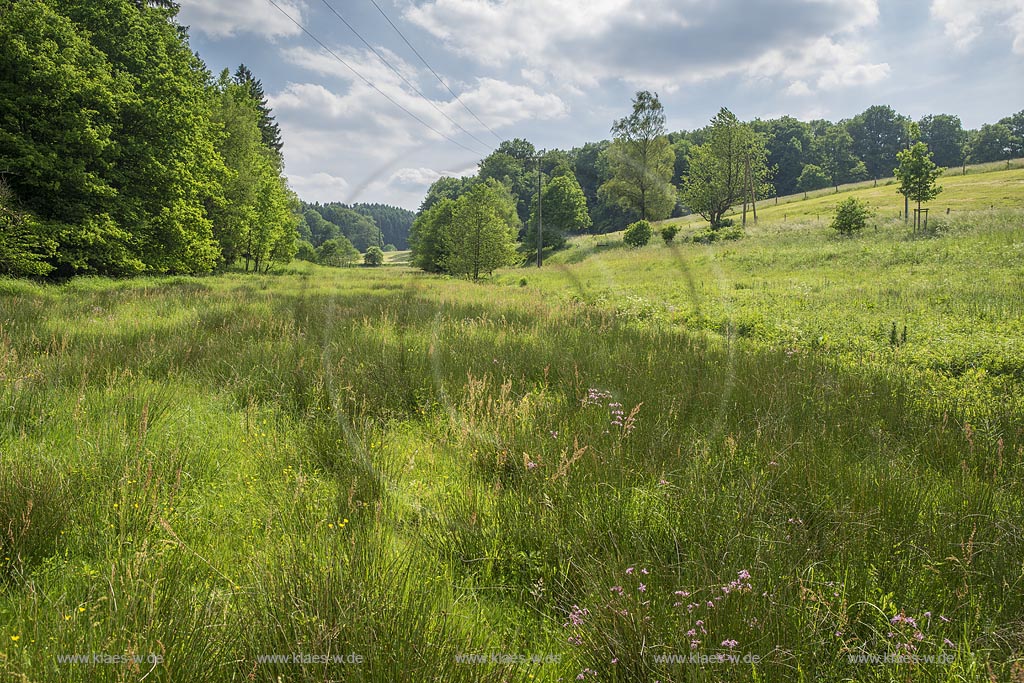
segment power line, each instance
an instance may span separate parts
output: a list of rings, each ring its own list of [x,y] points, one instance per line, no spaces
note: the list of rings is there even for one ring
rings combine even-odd
[[[389,96],[347,62],[339,56],[304,26],[290,15],[273,0],[266,0],[329,54],[351,71],[361,80],[378,93],[419,123],[431,131],[474,155],[480,154],[479,152],[470,148],[435,128]]]
[[[479,123],[491,133],[498,141],[503,141],[503,138],[492,129],[477,116],[448,85],[411,43],[402,32],[392,21],[389,16],[385,13],[375,0],[369,0],[379,12],[399,35],[405,43],[430,71],[434,76],[448,91],[474,118]]]
[[[481,145],[486,149],[487,145],[446,113],[432,100],[423,93],[412,83],[387,59],[357,31],[355,27],[349,22],[326,0],[320,0],[371,52],[403,81],[406,85],[427,102],[440,114],[460,130]]]

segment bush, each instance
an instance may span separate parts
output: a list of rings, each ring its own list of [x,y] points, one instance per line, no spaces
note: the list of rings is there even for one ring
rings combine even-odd
[[[370,266],[376,267],[382,265],[384,261],[384,254],[380,247],[374,246],[370,246],[367,250],[364,256],[364,264]]]
[[[638,248],[644,246],[650,241],[652,234],[652,228],[650,223],[646,220],[640,220],[627,227],[624,236],[624,242],[629,246]]]
[[[730,227],[723,229],[714,230],[709,228],[695,234],[692,238],[693,243],[711,244],[716,241],[723,240],[737,240],[743,238],[745,233],[740,225],[736,227]]]
[[[316,263],[318,259],[316,250],[311,243],[305,240],[297,240],[296,259]]]
[[[679,230],[678,226],[672,225],[661,227],[660,234],[666,245],[670,245],[673,241]]]
[[[854,197],[850,197],[840,202],[836,209],[835,215],[831,226],[840,233],[845,235],[849,235],[861,230],[866,227],[868,219],[872,216],[872,212],[864,202]]]
[[[393,244],[390,244],[390,243],[385,245],[382,249],[382,251],[386,253],[389,252],[393,252],[397,251],[397,247]]]

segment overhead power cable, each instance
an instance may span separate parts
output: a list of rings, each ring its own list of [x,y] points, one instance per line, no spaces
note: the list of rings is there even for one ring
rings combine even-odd
[[[472,115],[474,119],[492,134],[497,140],[501,141],[504,139],[499,135],[483,121],[462,100],[448,85],[437,72],[411,43],[402,32],[378,4],[375,0],[369,0],[378,11],[398,34],[405,43],[430,71],[442,86],[444,86],[448,91],[459,103],[468,112]]]
[[[480,155],[478,151],[472,149],[432,126],[405,107],[396,101],[328,47],[321,40],[302,24],[285,11],[275,0],[266,0],[303,32],[333,57],[356,75],[359,79],[413,119],[429,130],[465,150],[475,155]]]
[[[462,132],[487,149],[488,145],[478,138],[471,132],[465,128],[444,111],[432,100],[422,92],[411,82],[393,64],[362,36],[356,28],[348,21],[326,0],[320,1],[388,68],[398,76],[406,85],[435,109],[440,114]]]

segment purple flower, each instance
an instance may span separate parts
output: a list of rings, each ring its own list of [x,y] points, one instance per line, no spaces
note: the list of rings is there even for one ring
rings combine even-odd
[[[634,573],[634,567],[630,567],[626,569],[625,573],[630,575]]]
[[[611,591],[621,595],[623,594],[623,590],[622,586],[613,586],[612,588],[611,586]]]
[[[689,597],[690,595],[689,591],[683,590],[679,590],[674,592],[675,595],[682,597]]]
[[[722,641],[721,645],[730,649],[734,649],[738,645],[738,641],[734,640],[726,640]]]
[[[639,583],[638,590],[640,592],[646,592],[646,585],[642,583],[640,585]]]
[[[690,646],[692,650],[697,650],[700,645],[701,641],[699,640],[691,640]]]

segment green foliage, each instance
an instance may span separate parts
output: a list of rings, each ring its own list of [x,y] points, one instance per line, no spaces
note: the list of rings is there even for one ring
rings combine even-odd
[[[382,251],[386,253],[399,251],[398,250],[396,246],[397,245],[391,244],[390,243],[385,245],[382,247]]]
[[[317,262],[326,266],[341,267],[350,266],[356,262],[360,257],[360,253],[348,239],[343,236],[338,237],[327,240],[317,248]]]
[[[672,244],[679,231],[678,226],[670,224],[662,227],[659,231],[659,233],[666,245]]]
[[[692,236],[691,242],[701,244],[710,244],[722,240],[737,240],[741,239],[745,236],[745,232],[741,226],[734,226],[732,220],[726,219],[718,229],[713,229],[709,228],[699,231]]]
[[[849,121],[846,125],[852,139],[853,151],[864,163],[870,178],[878,179],[886,176],[891,172],[893,160],[899,151],[908,147],[912,137],[911,127],[913,123],[908,117],[897,114],[890,106],[876,106],[869,108]]]
[[[120,275],[148,272],[202,273],[239,258],[250,242],[248,226],[260,220],[265,243],[253,249],[263,271],[269,259],[285,260],[293,247],[294,220],[278,211],[291,197],[280,174],[280,158],[273,150],[268,163],[251,159],[247,129],[252,108],[261,104],[229,92],[224,82],[210,88],[208,71],[188,45],[186,34],[174,22],[174,3],[149,4],[126,0],[103,2],[29,0],[5,5],[0,40],[0,165],[6,172],[18,206],[37,218],[57,247],[45,250],[54,275],[93,273]],[[260,202],[255,197],[260,193],[272,195]]]
[[[381,232],[381,240],[386,244],[390,244],[397,250],[408,250],[408,235],[417,213],[398,207],[376,203],[372,204],[358,203],[350,207],[355,211],[372,219]]]
[[[43,276],[49,274],[54,268],[46,261],[56,249],[56,243],[38,221],[33,217],[18,211],[12,206],[14,196],[0,179],[0,275],[13,276]]]
[[[587,208],[586,199],[581,188],[573,175],[569,174],[555,177],[545,186],[543,194],[543,246],[547,248],[561,248],[565,243],[567,234],[584,232],[590,228],[591,221]],[[536,250],[537,242],[537,228],[538,220],[536,203],[534,203],[523,241],[527,248]]]
[[[960,166],[964,161],[965,145],[967,141],[967,134],[964,130],[959,117],[945,114],[924,116],[918,123],[921,139],[933,153],[936,164],[943,167],[951,167]]]
[[[647,245],[652,236],[652,228],[650,222],[645,220],[640,220],[628,226],[624,233],[623,240],[625,244],[631,247],[638,248]]]
[[[812,164],[808,164],[803,169],[797,181],[797,189],[802,192],[807,192],[825,188],[831,184],[831,180],[822,168]]]
[[[943,172],[932,160],[932,155],[924,142],[918,142],[911,147],[898,153],[897,158],[899,165],[893,172],[900,184],[899,192],[919,204],[932,200],[943,190],[936,182]]]
[[[668,217],[675,205],[676,190],[671,183],[674,167],[674,152],[666,134],[664,109],[656,94],[640,90],[633,99],[633,112],[626,118],[616,121],[611,129],[615,139],[604,154],[611,177],[600,186],[599,195],[603,200],[616,203],[623,208],[637,212],[642,219],[657,220]]]
[[[384,261],[384,253],[381,248],[372,245],[366,252],[364,256],[364,264],[370,266],[374,267],[383,265]]]
[[[970,137],[966,147],[966,153],[969,161],[976,164],[1010,159],[1014,156],[1015,150],[1021,143],[1010,126],[1002,123],[984,125]]]
[[[409,240],[412,253],[412,264],[428,272],[444,272],[444,265],[448,252],[443,235],[452,224],[456,201],[452,199],[442,198],[428,209],[420,213],[414,222],[410,232]]]
[[[318,261],[318,257],[316,249],[309,241],[299,239],[297,246],[295,257],[299,260],[315,263]]]
[[[687,207],[707,220],[713,229],[719,228],[725,213],[735,204],[751,196],[764,196],[771,189],[766,180],[770,170],[767,166],[767,154],[761,139],[750,127],[743,124],[727,109],[723,108],[715,117],[706,133],[704,143],[692,149],[689,163],[690,171],[681,193],[681,199]]]
[[[872,213],[866,204],[855,197],[848,197],[837,205],[832,223],[832,228],[842,234],[849,235],[858,232],[866,227],[868,220],[872,217]]]
[[[340,235],[345,237],[362,253],[371,246],[380,246],[384,244],[383,236],[370,211],[359,211],[345,204],[333,202],[326,204],[304,204],[307,223],[309,223],[315,245],[325,240],[334,238]],[[319,214],[319,219],[310,213]]]
[[[464,276],[477,280],[482,275],[503,267],[513,265],[519,261],[516,245],[516,239],[520,228],[514,200],[506,186],[491,178],[477,185],[455,202],[451,212],[451,222],[446,225],[439,225],[445,255],[441,264],[445,272],[457,276]]]

